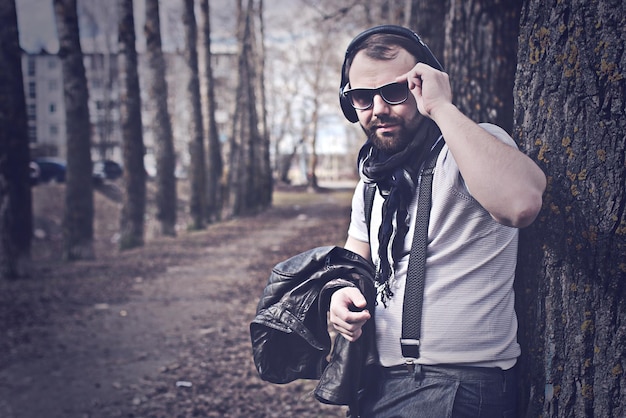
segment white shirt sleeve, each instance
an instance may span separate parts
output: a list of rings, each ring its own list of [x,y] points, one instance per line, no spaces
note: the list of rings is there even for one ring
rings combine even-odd
[[[364,183],[361,179],[356,186],[352,200],[351,222],[348,231],[348,235],[357,240],[364,242],[369,242],[368,233],[368,229],[366,223],[364,209]]]

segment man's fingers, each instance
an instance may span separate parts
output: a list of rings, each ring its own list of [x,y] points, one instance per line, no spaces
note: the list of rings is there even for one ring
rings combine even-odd
[[[349,341],[354,341],[360,337],[362,333],[361,328],[365,322],[371,318],[369,311],[365,309],[367,306],[367,301],[358,288],[344,288],[337,291],[331,298],[330,311],[330,321],[337,332],[344,336]]]
[[[336,331],[346,339],[351,342],[355,341],[360,337],[362,333],[362,329],[359,327],[355,329],[354,328],[350,326],[346,328],[346,327],[339,326],[338,324],[333,324],[334,327]]]

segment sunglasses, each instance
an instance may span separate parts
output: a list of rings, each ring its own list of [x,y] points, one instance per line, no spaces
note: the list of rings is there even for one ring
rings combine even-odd
[[[390,105],[397,105],[406,101],[408,97],[408,82],[399,83],[393,82],[373,89],[363,88],[348,89],[347,83],[342,93],[344,96],[348,98],[352,106],[358,110],[366,110],[373,106],[373,99],[376,94],[379,94],[384,101]]]

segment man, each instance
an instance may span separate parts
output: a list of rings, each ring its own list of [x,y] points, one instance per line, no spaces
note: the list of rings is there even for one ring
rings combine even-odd
[[[517,320],[514,310],[513,284],[519,229],[532,223],[540,210],[546,183],[544,174],[535,163],[519,151],[508,133],[494,125],[473,123],[453,105],[448,76],[417,35],[405,28],[393,26],[371,28],[355,38],[348,48],[343,70],[340,96],[343,112],[350,121],[360,123],[368,138],[359,155],[360,180],[353,198],[351,221],[345,248],[373,261],[376,266],[377,305],[374,312],[367,312],[365,298],[356,288],[347,287],[334,292],[330,305],[330,320],[336,331],[349,341],[357,341],[365,321],[374,320],[381,375],[359,407],[361,416],[390,417],[502,417],[515,412],[516,384],[515,365],[521,350],[516,340]],[[403,357],[401,338],[404,290],[416,216],[419,170],[435,144],[442,139],[445,143],[437,158],[432,185],[432,199],[428,233],[419,358]],[[377,185],[369,226],[366,221],[364,195],[365,182]]]

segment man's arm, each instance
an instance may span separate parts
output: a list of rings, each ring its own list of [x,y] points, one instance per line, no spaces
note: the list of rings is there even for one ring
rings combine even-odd
[[[439,125],[446,142],[458,165],[462,176],[473,196],[492,216],[495,220],[502,224],[519,228],[529,226],[534,220],[542,207],[542,197],[546,184],[545,175],[530,158],[515,148],[501,141],[463,115],[454,105],[450,104],[437,109],[432,115],[433,119]]]
[[[368,242],[361,241],[354,238],[349,235],[343,248],[345,248],[353,252],[358,254],[364,258],[370,261],[370,246]]]
[[[362,335],[362,326],[371,318],[371,314],[365,309],[367,305],[367,301],[358,288],[354,287],[345,287],[334,292],[331,298],[329,310],[329,320],[337,332],[349,341],[355,341]],[[369,243],[361,241],[349,236],[344,247],[347,249],[356,253],[367,259],[370,259],[370,254]]]
[[[546,178],[540,168],[527,156],[515,148],[499,140],[461,113],[451,101],[451,90],[447,74],[436,70],[424,64],[417,64],[413,69],[399,79],[406,79],[416,100],[419,112],[437,123],[458,165],[462,176],[473,196],[491,215],[497,221],[505,225],[521,228],[530,225],[539,213],[542,205],[542,195],[546,186]]]

